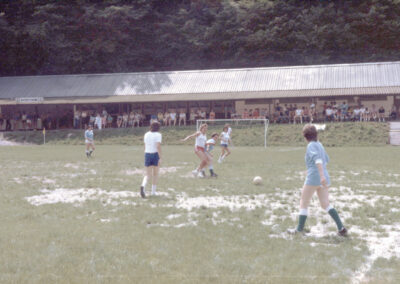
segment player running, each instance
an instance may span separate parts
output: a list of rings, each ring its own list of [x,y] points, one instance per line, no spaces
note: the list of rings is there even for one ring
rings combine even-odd
[[[196,177],[204,178],[205,176],[204,168],[209,164],[210,160],[210,156],[205,153],[206,142],[207,140],[206,133],[208,128],[208,124],[202,124],[197,132],[194,133],[181,140],[183,142],[195,137],[195,153],[199,158],[201,160],[200,164],[196,169],[192,171],[193,175]]]
[[[86,154],[87,158],[91,157],[91,155],[95,149],[94,142],[93,126],[89,124],[88,128],[87,129],[84,134],[86,147]]]
[[[221,152],[220,156],[218,160],[218,163],[222,163],[222,162],[227,156],[231,154],[231,152],[229,148],[229,144],[231,144],[231,141],[229,133],[229,128],[231,128],[227,125],[225,125],[222,132],[219,137],[221,141]]]
[[[213,133],[210,139],[206,141],[206,149],[205,153],[209,156],[209,166],[210,176],[213,177],[217,177],[217,175],[214,171],[213,166],[213,157],[212,153],[211,153],[214,148],[214,147],[216,144],[216,140],[217,140],[219,136],[218,133]]]
[[[329,203],[329,194],[330,178],[326,168],[327,163],[329,162],[329,158],[322,144],[317,140],[317,130],[315,126],[311,124],[306,124],[303,129],[303,135],[308,143],[305,157],[307,169],[307,175],[301,194],[299,219],[297,228],[288,230],[288,233],[293,234],[303,232],[305,223],[308,215],[308,206],[313,195],[316,191],[322,208],[332,217],[336,224],[338,229],[338,236],[347,236],[347,230],[343,225],[337,212]]]
[[[162,136],[159,132],[160,127],[160,123],[157,121],[153,121],[150,126],[150,130],[144,135],[145,153],[145,161],[146,173],[143,179],[142,183],[140,187],[140,194],[142,198],[146,197],[145,190],[146,184],[150,179],[152,183],[152,189],[151,194],[156,196],[156,190],[158,178],[159,169],[161,162],[161,148]]]

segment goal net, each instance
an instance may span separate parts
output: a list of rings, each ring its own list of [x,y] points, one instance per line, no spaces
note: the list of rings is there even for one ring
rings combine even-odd
[[[196,129],[198,130],[201,124],[205,123],[208,125],[207,138],[210,138],[213,133],[217,133],[219,134],[222,132],[225,125],[229,124],[232,129],[231,139],[234,146],[262,146],[267,147],[267,133],[268,129],[269,121],[268,119],[216,119],[212,120],[207,119],[203,120],[197,120]]]

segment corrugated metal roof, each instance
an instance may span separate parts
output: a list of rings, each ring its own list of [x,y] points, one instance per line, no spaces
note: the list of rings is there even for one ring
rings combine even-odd
[[[183,95],[195,94],[199,98],[203,95],[215,94],[215,99],[218,99],[218,94],[225,98],[227,94],[263,92],[265,97],[282,97],[282,93],[287,96],[311,94],[324,95],[336,94],[340,90],[345,90],[342,95],[377,94],[383,94],[388,88],[391,92],[400,90],[400,62],[381,62],[375,63],[282,67],[235,69],[138,73],[114,74],[71,75],[5,77],[0,77],[0,99],[11,99],[22,97],[64,98],[75,97],[99,97],[122,96],[151,95]]]

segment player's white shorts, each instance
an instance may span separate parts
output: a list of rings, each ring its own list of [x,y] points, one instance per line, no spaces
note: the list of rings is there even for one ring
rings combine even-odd
[[[86,139],[85,142],[87,144],[89,144],[94,145],[94,141],[91,141]]]

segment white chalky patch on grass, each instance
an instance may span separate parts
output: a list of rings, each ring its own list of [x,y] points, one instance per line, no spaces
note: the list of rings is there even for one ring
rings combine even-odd
[[[97,188],[85,189],[87,188],[73,189],[58,188],[54,190],[49,190],[45,189],[41,190],[42,194],[24,198],[34,206],[41,206],[39,205],[62,203],[72,204],[75,206],[79,206],[89,200],[100,200],[104,204],[116,206],[120,204],[129,205],[135,205],[136,203],[131,201],[125,200],[119,200],[128,198],[139,197],[139,192],[123,191],[107,191]]]
[[[80,168],[78,164],[68,163],[64,165],[65,168],[69,168],[78,169]]]
[[[169,221],[170,220],[175,219],[180,217],[182,215],[180,214],[171,214],[166,217]]]
[[[13,179],[17,184],[21,184],[24,182],[19,178],[13,178]]]
[[[263,194],[258,195],[250,196],[239,195],[235,196],[202,196],[189,198],[185,196],[181,195],[176,196],[177,202],[175,206],[176,208],[183,209],[190,211],[193,209],[202,208],[220,208],[224,207],[228,208],[232,211],[236,211],[242,209],[248,210],[248,211],[263,207],[267,205],[267,195]]]
[[[378,258],[390,259],[392,257],[400,258],[400,223],[379,225],[373,217],[370,221],[374,220],[374,223],[384,232],[376,232],[356,226],[352,226],[349,230],[350,237],[353,234],[365,242],[371,254],[366,259],[365,263],[357,270],[350,282],[355,283],[365,282],[366,275]],[[400,197],[396,196],[389,196],[377,194],[375,191],[367,190],[357,190],[357,194],[350,187],[341,186],[337,188],[331,187],[331,202],[334,207],[338,208],[339,214],[344,224],[346,224],[346,219],[353,217],[352,210],[367,205],[374,207],[383,202],[397,204],[400,202]],[[323,210],[319,208],[319,200],[314,195],[309,210],[309,216],[314,217],[318,220],[317,224],[312,226],[306,238],[322,239],[327,237],[336,235],[336,226],[327,213]],[[297,221],[299,197],[291,198],[286,194],[276,193],[269,198],[273,199],[284,200],[290,203],[289,205],[295,213],[291,213],[293,219]],[[273,214],[269,215],[270,210],[267,209],[265,214],[270,217],[260,223],[270,226],[277,223],[278,218]],[[293,239],[286,233],[280,232],[279,228],[276,234],[271,234],[270,237],[276,238]],[[348,209],[344,210],[345,206]],[[273,202],[268,203],[273,204]]]
[[[159,170],[159,174],[161,175],[169,173],[174,173],[179,169],[182,167],[161,167]],[[137,168],[132,169],[134,170],[129,170],[125,171],[125,174],[128,175],[145,175],[146,171],[143,167],[143,169]]]
[[[392,182],[390,183],[375,183],[365,184],[361,184],[361,186],[366,187],[383,187],[387,188],[396,187],[400,187],[400,184],[397,184]]]
[[[352,232],[357,233],[362,236],[364,241],[367,243],[370,253],[365,262],[359,268],[354,274],[351,280],[351,283],[360,283],[368,281],[366,275],[373,265],[375,261],[379,258],[389,259],[393,257],[400,258],[400,222],[389,226],[383,225],[382,228],[385,228],[387,237],[382,237],[381,233],[363,230],[358,227],[352,227]]]

